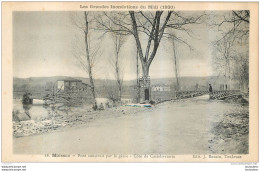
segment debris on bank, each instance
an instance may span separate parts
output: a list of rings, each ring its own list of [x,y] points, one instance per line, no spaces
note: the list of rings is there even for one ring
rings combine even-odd
[[[90,108],[86,106],[80,107],[67,107],[63,106],[52,109],[48,108],[49,109],[49,113],[47,117],[43,117],[36,120],[32,120],[28,117],[26,113],[18,111],[13,112],[13,136],[18,137],[27,136],[40,134],[51,131],[66,127],[78,126],[82,125],[87,124],[92,121],[99,118],[112,117],[116,117],[126,115],[130,115],[145,111],[149,108],[150,104],[143,104],[138,107],[131,108],[133,107],[120,106],[116,107],[108,108],[101,110],[94,111]]]
[[[232,149],[228,146],[232,146],[233,149],[239,154],[244,154],[248,153],[248,145],[249,123],[249,112],[241,111],[237,111],[239,112],[233,113],[225,114],[223,120],[219,122],[211,129],[212,137],[209,141],[209,148],[212,153],[225,154],[229,154],[229,153],[228,149]]]
[[[225,102],[232,103],[249,104],[247,103],[249,103],[248,99],[245,98],[241,95],[232,95],[234,96],[230,96],[224,99]]]

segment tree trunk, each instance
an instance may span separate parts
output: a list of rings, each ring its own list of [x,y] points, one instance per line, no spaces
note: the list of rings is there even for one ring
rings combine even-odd
[[[226,57],[225,61],[226,59],[225,63],[226,61],[225,68],[225,90],[228,90],[229,88],[228,80],[229,76],[229,74],[228,69],[229,71],[228,60],[226,56],[225,59]]]
[[[231,84],[231,75],[230,66],[228,62],[228,64],[229,68],[228,66],[229,78],[229,90],[231,90],[232,89]]]
[[[120,74],[119,61],[119,57],[120,43],[120,39],[119,41],[118,37],[116,37],[116,51],[115,68],[116,76],[117,84],[118,92],[117,96],[118,94],[118,98],[117,100],[121,103],[122,86],[122,82],[120,78]]]
[[[143,64],[145,65],[142,65],[143,74],[144,75],[142,76],[147,78],[149,75],[149,66],[147,64]]]
[[[175,71],[176,85],[176,91],[179,91],[179,81],[178,74],[177,61],[176,48],[174,40],[173,41],[174,58],[174,65]]]
[[[225,79],[224,90],[227,90],[227,79],[226,70],[225,72],[225,76],[224,74]]]
[[[135,12],[133,11],[129,11],[130,16],[132,21],[132,29],[133,27],[132,33],[135,39],[138,52],[140,61],[141,61],[143,73],[143,77],[146,78],[148,78],[149,74],[149,68],[155,56],[161,40],[163,36],[164,31],[169,20],[172,12],[169,11],[167,16],[162,26],[160,28],[161,16],[163,12],[164,11],[156,11],[155,17],[154,17],[152,25],[152,29],[150,33],[147,45],[145,56],[144,55],[142,49],[141,43],[139,37],[137,27],[138,27],[135,16]],[[151,97],[150,88],[150,83],[147,82],[147,80],[144,80],[144,85],[145,83],[146,90],[148,89],[149,97],[148,101],[152,100],[149,98]],[[149,57],[149,54],[151,43],[153,40],[153,49],[151,54]],[[147,92],[147,91],[145,91],[146,94]]]
[[[146,64],[142,66],[143,72],[144,83],[145,87],[144,92],[143,92],[146,97],[146,93],[148,93],[148,99],[145,98],[145,100],[146,100],[150,101],[151,99],[151,93],[150,89],[151,90],[150,86],[150,82],[148,82],[149,74],[149,65]]]
[[[118,62],[116,62],[116,77],[117,81],[118,93],[118,101],[121,102],[121,96],[122,92],[121,94],[122,88],[122,86],[119,73],[119,69]]]
[[[136,63],[137,69],[136,67],[137,71],[136,69],[137,78],[136,76],[137,82],[137,103],[140,103],[140,92],[139,77],[139,70],[138,55],[138,51],[137,49],[136,59]]]
[[[94,102],[95,104],[96,102],[96,98],[95,89],[94,82],[92,74],[92,67],[90,61],[89,47],[87,46],[89,45],[88,42],[88,21],[87,14],[85,11],[84,15],[85,13],[85,23],[86,21],[85,25],[86,23],[85,38],[86,54],[87,59],[88,63],[88,73],[90,81],[91,89]]]

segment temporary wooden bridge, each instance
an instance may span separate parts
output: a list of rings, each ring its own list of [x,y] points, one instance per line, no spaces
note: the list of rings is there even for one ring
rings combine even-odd
[[[209,93],[210,97],[210,99],[216,99],[221,100],[226,98],[229,97],[237,95],[242,95],[240,91],[238,90],[227,90],[223,91],[214,91],[211,93]]]
[[[176,92],[176,98],[180,99],[189,98],[195,97],[203,95],[208,94],[210,95],[210,99],[220,99],[218,100],[224,99],[231,96],[243,94],[239,91],[241,90],[216,90],[218,91],[214,91],[210,93],[209,91],[180,91]]]

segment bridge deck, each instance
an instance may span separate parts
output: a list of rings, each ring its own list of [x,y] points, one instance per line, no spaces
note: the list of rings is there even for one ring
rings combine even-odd
[[[190,98],[194,97],[201,96],[208,94],[210,99],[222,99],[226,98],[230,96],[236,95],[240,95],[242,93],[238,90],[226,90],[222,91],[214,91],[210,93],[209,91],[182,91],[176,92],[176,97],[179,98]],[[204,97],[206,97],[205,95]]]

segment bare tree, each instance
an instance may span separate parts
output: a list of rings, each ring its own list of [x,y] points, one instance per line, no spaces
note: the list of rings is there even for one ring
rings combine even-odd
[[[176,47],[176,43],[175,43],[174,39],[172,39],[172,43],[174,54],[173,55],[174,67],[175,71],[176,85],[176,91],[179,91],[179,86],[180,88],[179,81],[178,69],[177,62],[177,55],[176,51],[177,51]]]
[[[110,62],[114,70],[117,86],[118,92],[118,101],[121,102],[122,95],[123,79],[122,59],[122,57],[124,56],[120,55],[120,51],[125,41],[125,37],[124,36],[120,34],[116,34],[112,33],[114,45],[115,50],[115,54],[114,58],[110,59]]]
[[[236,58],[236,62],[233,75],[234,79],[240,80],[239,81],[239,87],[242,91],[246,92],[248,91],[249,79],[249,63],[248,52],[245,53],[247,54],[239,54]]]
[[[222,61],[221,66],[223,67],[225,80],[225,84],[230,90],[231,88],[231,69],[232,51],[232,47],[234,42],[234,38],[233,40],[230,40],[230,38],[225,36],[221,41],[217,41],[215,45],[216,49],[219,54],[219,56],[218,60]]]
[[[179,30],[189,33],[189,30],[184,27],[187,25],[197,23],[201,17],[182,17],[179,13],[171,11],[166,12],[160,11],[151,12],[137,11],[130,11],[128,12],[112,12],[108,13],[104,12],[103,14],[96,18],[99,25],[99,29],[105,32],[113,32],[117,34],[126,35],[133,35],[136,45],[138,51],[138,55],[141,62],[142,68],[142,74],[145,79],[144,83],[146,90],[150,91],[150,85],[148,80],[149,74],[149,69],[151,64],[155,57],[160,44],[163,37],[169,36],[170,34],[165,32],[166,28]],[[141,38],[146,36],[146,42]],[[174,12],[174,17],[171,18],[171,16]],[[143,49],[145,44],[147,48]],[[178,39],[178,37],[175,38]]]
[[[146,23],[142,22],[140,22],[140,20],[137,16],[137,19],[134,11],[130,11],[129,13],[131,17],[133,30],[132,32],[134,36],[136,43],[140,60],[142,65],[143,74],[144,78],[149,76],[149,69],[158,49],[160,42],[163,36],[164,31],[172,13],[170,10],[164,20],[163,24],[161,24],[161,19],[163,12],[161,11],[156,11],[154,17],[153,15],[153,20],[151,20],[151,17],[147,16],[142,12],[140,12],[141,16],[142,16],[146,19]],[[145,33],[149,33],[150,34],[146,34],[149,36],[147,44],[145,53],[143,53],[141,43],[138,32],[138,27],[143,27]],[[151,54],[150,52],[151,46],[152,47]],[[151,28],[147,27],[148,24]],[[138,23],[137,23],[139,20],[139,26]]]
[[[113,106],[117,104],[118,100],[118,90],[115,85],[113,81],[112,80],[108,80],[108,78],[105,82],[104,86],[103,84],[104,88],[104,89],[108,96],[107,98],[112,101],[113,105],[112,103]]]
[[[75,39],[73,46],[74,44],[74,56],[78,59],[79,63],[84,70],[88,73],[90,85],[91,90],[93,98],[93,101],[96,102],[96,92],[95,88],[93,72],[94,72],[94,65],[95,67],[97,61],[96,59],[97,57],[102,55],[102,53],[100,49],[101,44],[100,41],[97,43],[92,42],[91,35],[93,38],[93,33],[96,33],[95,36],[95,41],[99,40],[101,38],[100,37],[96,32],[92,32],[90,31],[94,29],[92,27],[94,24],[94,18],[92,13],[86,11],[81,13],[77,13],[73,16],[72,20],[74,24],[81,32],[80,36]],[[84,38],[84,40],[81,39]]]
[[[175,91],[179,91],[180,87],[179,76],[179,62],[178,62],[179,60],[177,54],[177,42],[173,36],[169,36],[171,37],[168,37],[168,41],[166,42],[168,46],[170,44],[171,49],[166,49],[167,52],[171,55],[173,64],[173,68],[174,74],[176,81],[176,83],[173,79],[173,86],[175,89]],[[173,31],[172,33],[171,31],[172,35],[174,35]],[[166,46],[166,44],[163,44],[163,46]]]
[[[140,91],[139,76],[139,65],[138,54],[138,50],[137,48],[136,55],[136,76],[137,84],[136,88],[137,98],[137,103],[140,103]]]
[[[247,40],[249,35],[249,31],[250,15],[250,11],[246,10],[241,10],[239,11],[233,11],[227,12],[223,14],[218,15],[214,13],[210,15],[214,15],[214,19],[210,21],[210,24],[213,28],[216,27],[218,28],[218,31],[222,32],[222,35],[219,40],[223,39],[224,37],[228,37],[232,34],[233,35],[235,39],[244,40],[242,39]]]
[[[88,71],[90,82],[92,93],[95,103],[96,102],[96,98],[95,89],[93,77],[92,73],[92,69],[93,65],[92,67],[91,62],[89,48],[89,44],[88,40],[89,28],[88,13],[86,11],[84,12],[85,18],[85,24],[86,22],[85,27],[85,41],[86,51],[86,55],[88,63]]]
[[[167,38],[167,43],[171,43],[170,44],[172,51],[170,51],[173,61],[173,67],[176,79],[175,90],[178,91],[180,90],[179,71],[179,67],[178,60],[179,62],[177,51],[177,44],[179,44],[188,47],[188,48],[191,52],[195,50],[194,49],[193,46],[188,42],[190,41],[184,40],[187,36],[188,40],[193,39],[197,39],[194,33],[193,33],[191,25],[198,24],[202,24],[204,21],[204,15],[205,17],[204,11],[196,15],[198,16],[192,15],[188,15],[181,12],[179,12],[173,11],[172,17],[170,19],[167,25],[167,29],[163,36]]]
[[[105,19],[103,21],[104,17],[98,17],[97,21],[102,29],[106,32],[113,32],[117,34],[126,35],[133,35],[135,39],[136,44],[138,51],[138,55],[142,65],[143,77],[148,78],[149,74],[149,68],[155,56],[157,51],[165,29],[171,15],[171,11],[168,12],[163,22],[161,24],[161,20],[163,11],[156,11],[155,13],[149,12],[146,14],[142,12],[129,11],[129,14],[124,12],[112,13],[109,14],[104,12]],[[148,40],[145,52],[143,51],[140,39],[140,32],[148,36]],[[150,92],[150,85],[147,85],[147,88]]]
[[[231,83],[232,79],[239,79],[239,81],[245,83],[248,77],[244,73],[248,74],[247,68],[248,64],[248,60],[245,60],[245,58],[241,58],[241,54],[244,54],[245,57],[248,56],[243,53],[248,50],[248,42],[249,30],[250,16],[250,12],[246,10],[242,10],[240,11],[232,11],[223,13],[218,15],[214,13],[213,15],[215,19],[210,22],[214,22],[210,24],[213,28],[217,28],[220,35],[213,43],[217,52],[219,53],[219,57],[215,60],[217,65],[219,65],[218,70],[222,72],[225,78],[226,85],[228,85],[231,90]],[[242,74],[238,69],[237,65],[241,66],[240,70],[244,70]],[[241,49],[245,51],[241,53]],[[234,75],[239,74],[239,77]]]

